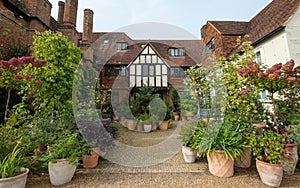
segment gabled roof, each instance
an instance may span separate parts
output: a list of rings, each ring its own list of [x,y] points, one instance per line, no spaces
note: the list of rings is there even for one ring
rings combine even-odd
[[[290,19],[294,14],[297,9],[298,9],[300,4],[300,0],[273,0],[270,4],[265,7],[262,11],[258,13],[255,17],[250,20],[249,25],[249,32],[251,39],[252,43],[256,43],[271,33],[276,32],[276,30],[279,30],[285,27]]]
[[[255,44],[277,32],[285,27],[300,5],[300,0],[274,0],[267,5],[267,6],[248,22],[228,21],[207,21],[211,24],[223,35],[230,35],[243,36],[249,33],[252,44]]]
[[[218,31],[224,35],[244,35],[248,33],[248,22],[232,21],[208,21],[208,23],[211,23]]]
[[[201,52],[202,48],[200,40],[133,40],[128,37],[125,33],[119,32],[113,33],[115,32],[111,32],[103,34],[97,34],[92,38],[96,41],[95,39],[100,36],[102,38],[99,40],[105,40],[106,36],[108,36],[110,43],[109,48],[115,52],[111,53],[114,54],[109,60],[106,64],[113,65],[127,65],[131,63],[135,59],[145,46],[149,43],[154,49],[166,62],[170,66],[192,66],[198,64],[196,63],[201,63]],[[169,48],[178,48],[182,46],[185,50],[186,54],[184,57],[169,57]],[[127,41],[128,45],[127,49],[123,51],[118,51],[116,46],[116,42]]]

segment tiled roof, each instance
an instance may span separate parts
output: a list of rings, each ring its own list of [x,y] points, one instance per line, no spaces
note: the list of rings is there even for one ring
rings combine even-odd
[[[218,31],[224,35],[244,35],[248,33],[248,22],[230,21],[208,21],[208,23],[211,23]]]
[[[131,63],[139,54],[148,42],[154,49],[166,62],[170,66],[192,66],[197,64],[195,63],[201,63],[201,59],[200,55],[203,48],[200,40],[133,40],[126,35],[125,33],[121,32],[110,32],[106,33],[94,33],[93,38],[94,44],[97,43],[102,46],[99,48],[110,51],[107,53],[112,54],[107,63],[111,65],[127,65]],[[173,57],[173,58],[169,56],[169,48],[178,48],[182,46],[185,50],[186,55],[183,57]],[[122,41],[128,43],[128,48],[124,51],[118,51],[116,43]],[[107,48],[103,43],[107,38],[108,40]]]
[[[267,35],[280,28],[286,26],[286,25],[291,17],[299,7],[300,3],[300,0],[274,0],[268,5],[260,12],[253,18],[250,20],[249,25],[249,32],[251,39],[252,43],[256,43],[257,42],[261,39],[267,36]]]
[[[274,0],[267,5],[267,6],[248,22],[226,21],[207,21],[210,23],[223,35],[242,35],[249,34],[251,42],[255,44],[256,43],[278,30],[283,29],[300,5],[300,0]]]

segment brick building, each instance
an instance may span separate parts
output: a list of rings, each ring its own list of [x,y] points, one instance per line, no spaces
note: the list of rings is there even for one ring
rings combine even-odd
[[[300,64],[300,18],[300,0],[274,0],[269,4],[249,21],[242,22],[234,21],[208,21],[201,29],[201,37],[206,46],[207,53],[213,52],[215,55],[227,57],[236,51],[235,46],[237,37],[248,34],[253,47],[257,55],[257,60],[269,65],[281,62],[283,63],[293,58],[297,64]]]
[[[80,35],[76,28],[78,0],[67,0],[64,2],[60,1],[58,6],[59,6],[58,20],[54,19],[51,15],[52,4],[47,0],[0,0],[0,26],[1,50],[6,54],[9,47],[15,48],[22,47],[27,47],[31,45],[33,41],[33,37],[36,31],[40,31],[51,30],[56,32],[61,31],[64,35],[68,36],[73,43],[77,45]]]

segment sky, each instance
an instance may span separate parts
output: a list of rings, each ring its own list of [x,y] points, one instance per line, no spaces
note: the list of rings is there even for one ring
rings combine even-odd
[[[151,22],[152,23],[161,23],[179,28],[199,39],[200,37],[200,29],[209,20],[216,20],[220,21],[224,20],[229,21],[248,21],[252,18],[273,0],[211,0],[207,1],[203,0],[124,0],[79,0],[78,6],[77,25],[77,30],[81,33],[83,24],[83,10],[88,8],[94,11],[94,32],[104,32],[121,31],[125,28],[131,27],[133,25],[137,25]],[[49,0],[52,4],[52,16],[57,20],[58,0]],[[168,27],[169,31],[171,31],[173,27]],[[154,24],[152,28],[156,28]],[[136,39],[140,37],[132,37]]]

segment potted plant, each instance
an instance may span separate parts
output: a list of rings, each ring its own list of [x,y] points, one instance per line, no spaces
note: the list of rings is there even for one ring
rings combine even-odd
[[[173,114],[175,121],[178,121],[180,117],[180,113],[179,115],[180,109],[180,105],[179,96],[177,90],[174,88],[172,88],[171,93],[172,96],[171,96],[173,107]]]
[[[163,131],[164,131],[168,130],[170,122],[171,118],[172,120],[172,115],[173,115],[171,110],[167,105],[163,107],[158,109],[158,112],[159,120],[163,120],[159,123],[159,129]]]
[[[80,142],[82,145],[83,154],[82,155],[82,164],[84,168],[90,169],[91,168],[95,168],[98,164],[99,156],[100,150],[99,149],[95,147],[95,148],[90,147],[87,143],[82,137],[80,140]],[[99,151],[97,151],[98,149]]]
[[[263,183],[270,186],[279,187],[283,176],[283,168],[281,162],[284,157],[284,146],[288,135],[278,133],[270,129],[258,129],[255,134],[250,135],[250,144],[252,148],[254,157],[256,155],[256,167],[259,173],[259,175]]]
[[[157,130],[157,126],[158,126],[159,119],[157,115],[153,115],[150,117],[151,119],[152,128],[151,131],[156,131]]]
[[[138,120],[137,123],[137,131],[142,132],[143,132],[144,126],[144,122],[140,120]]]
[[[51,185],[61,185],[70,182],[72,178],[79,163],[78,162],[79,158],[82,156],[83,152],[82,144],[80,142],[79,136],[80,136],[79,132],[73,133],[69,131],[65,131],[62,135],[59,136],[55,143],[51,144],[48,148],[45,154],[45,157],[48,162],[48,168],[50,179]]]
[[[216,176],[221,177],[229,177],[233,176],[234,172],[234,158],[240,155],[243,151],[243,146],[242,135],[237,131],[237,127],[233,124],[225,118],[224,123],[220,121],[211,121],[207,124],[205,123],[195,131],[194,136],[194,144],[192,147],[194,150],[198,150],[200,155],[205,156],[206,154],[208,161],[208,165],[210,173]]]
[[[143,121],[144,127],[144,132],[150,132],[152,128],[152,124],[151,120],[152,122],[150,115],[146,113],[145,113],[141,115],[140,114],[139,119]]]
[[[196,104],[195,100],[191,99],[182,99],[180,103],[181,112],[182,118],[183,121],[190,120],[192,119],[195,114],[197,110]]]
[[[196,128],[197,124],[197,122],[193,121],[187,121],[189,122],[185,122],[182,124],[181,131],[179,137],[183,144],[182,148],[182,152],[185,162],[190,163],[194,163],[196,159],[197,155],[197,152],[192,149],[193,143],[194,145],[193,134]]]
[[[3,158],[0,158],[0,176],[1,174],[0,181],[0,187],[7,188],[5,187],[23,188],[25,187],[29,170],[28,168],[23,168],[24,156],[21,151],[23,149],[19,147],[19,143],[17,143],[11,152]]]

